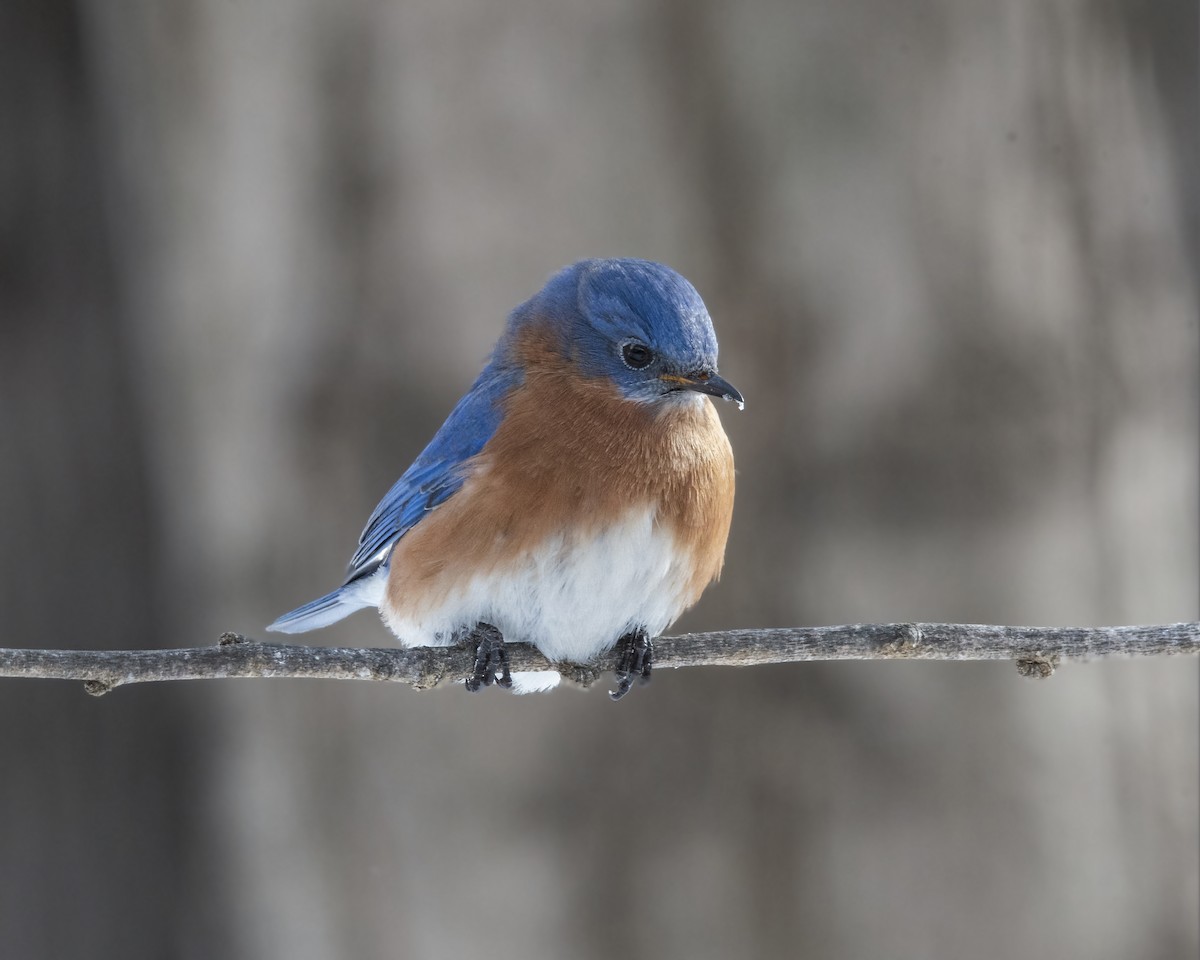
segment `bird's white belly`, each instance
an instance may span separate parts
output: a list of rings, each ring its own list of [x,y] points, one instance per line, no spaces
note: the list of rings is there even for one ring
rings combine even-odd
[[[623,520],[587,537],[570,534],[554,535],[499,570],[477,573],[436,608],[416,613],[390,610],[385,602],[381,611],[388,626],[405,645],[443,645],[453,642],[455,633],[481,621],[494,624],[507,640],[532,642],[551,660],[584,662],[612,647],[622,635],[640,626],[656,637],[688,606],[692,566],[688,551],[680,549],[672,533],[657,524],[653,507],[632,509]]]

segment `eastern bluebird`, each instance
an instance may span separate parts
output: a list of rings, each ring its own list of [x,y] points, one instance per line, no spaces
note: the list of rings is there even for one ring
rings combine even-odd
[[[730,446],[709,395],[743,404],[742,394],[717,374],[717,342],[707,309],[692,284],[663,264],[631,259],[584,260],[555,274],[538,294],[514,310],[484,370],[433,439],[370,515],[342,587],[277,619],[268,630],[292,633],[324,627],[363,607],[374,606],[403,645],[449,645],[469,639],[477,648],[470,690],[492,683],[513,687],[502,638],[531,642],[551,661],[583,663],[621,644],[618,688],[609,695],[620,700],[636,678],[649,679],[653,642],[720,574],[734,501],[734,465]],[[558,673],[515,674],[516,692],[551,688],[560,680]]]

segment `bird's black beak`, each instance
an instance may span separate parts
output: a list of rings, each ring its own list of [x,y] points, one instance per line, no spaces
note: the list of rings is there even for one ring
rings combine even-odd
[[[705,370],[682,376],[664,373],[660,378],[674,389],[689,390],[713,396],[736,403],[740,411],[744,406],[744,397],[734,386],[714,372]]]

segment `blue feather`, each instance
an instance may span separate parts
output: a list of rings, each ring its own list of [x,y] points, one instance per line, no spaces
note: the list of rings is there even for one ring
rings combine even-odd
[[[434,438],[373,511],[361,535],[342,587],[279,617],[267,629],[274,632],[297,633],[325,627],[364,607],[378,605],[383,583],[375,574],[386,564],[391,546],[433,509],[453,495],[464,484],[464,464],[481,450],[495,432],[502,416],[501,401],[521,378],[521,372],[506,364],[499,350],[474,384],[471,390],[461,399]]]
[[[365,600],[359,599],[357,592],[351,588],[342,587],[281,616],[268,626],[267,630],[275,632],[292,633],[303,632],[327,626],[370,604]]]
[[[350,562],[346,584],[370,574],[386,561],[387,551],[430,511],[453,495],[464,483],[463,465],[478,453],[496,431],[502,416],[501,401],[521,379],[520,371],[505,364],[498,353],[455,408],[431,442],[375,508],[359,538],[359,545]]]

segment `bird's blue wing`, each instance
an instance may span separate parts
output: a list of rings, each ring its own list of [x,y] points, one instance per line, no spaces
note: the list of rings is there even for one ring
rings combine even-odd
[[[494,434],[502,416],[501,402],[520,379],[519,371],[493,364],[486,368],[468,393],[461,399],[434,438],[373,511],[359,539],[359,545],[350,562],[346,582],[351,582],[371,573],[386,561],[389,548],[423,518],[425,514],[452,496],[464,483],[463,465],[477,454]]]

